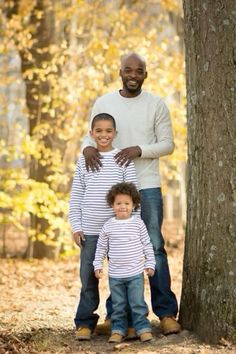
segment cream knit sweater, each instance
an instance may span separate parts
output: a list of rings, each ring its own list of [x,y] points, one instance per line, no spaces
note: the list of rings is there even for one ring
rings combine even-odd
[[[141,157],[134,160],[138,179],[139,189],[155,188],[161,186],[161,182],[159,170],[159,157],[167,155],[172,153],[174,149],[173,135],[170,117],[168,109],[161,98],[143,90],[138,96],[131,98],[126,98],[120,95],[119,91],[115,91],[104,95],[97,99],[93,107],[91,115],[91,120],[97,113],[107,113],[111,115],[115,118],[118,133],[112,145],[120,149],[127,147],[138,145],[142,151]],[[82,146],[82,150],[87,146],[95,146],[93,139],[87,134],[84,139]]]

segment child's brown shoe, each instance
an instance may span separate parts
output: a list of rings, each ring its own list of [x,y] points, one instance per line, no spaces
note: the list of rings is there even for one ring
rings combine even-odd
[[[143,332],[142,334],[141,332],[140,338],[141,342],[146,342],[152,340],[153,337],[151,332]]]
[[[97,324],[97,325],[95,329],[95,333],[99,335],[110,335],[111,333],[111,319],[107,319],[103,322],[105,323]]]
[[[138,337],[134,328],[132,327],[128,327],[126,338],[126,339],[130,340],[132,339],[136,339]]]
[[[124,338],[125,337],[118,333],[112,333],[112,334],[109,339],[108,342],[111,343],[121,343],[123,340]]]

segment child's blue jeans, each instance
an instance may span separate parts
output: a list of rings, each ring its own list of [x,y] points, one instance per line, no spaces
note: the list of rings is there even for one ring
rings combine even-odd
[[[98,239],[98,235],[85,235],[85,240],[81,248],[80,259],[80,276],[82,287],[81,285],[80,299],[76,314],[74,321],[77,329],[82,326],[90,328],[92,330],[95,328],[99,317],[98,314],[94,313],[97,310],[99,303],[98,279],[95,277],[94,272],[93,262],[95,255],[96,247]]]
[[[111,316],[112,328],[112,333],[118,333],[124,336],[126,335],[128,326],[127,309],[127,299],[130,306],[133,325],[136,331],[137,335],[146,332],[151,332],[151,326],[149,321],[147,318],[148,312],[148,308],[145,302],[144,297],[144,276],[142,272],[141,274],[134,276],[126,278],[113,278],[109,277],[109,283],[111,294],[113,311]]]
[[[171,290],[171,285],[169,269],[166,252],[164,246],[164,240],[161,232],[161,228],[163,219],[163,203],[161,189],[159,188],[149,188],[140,190],[141,202],[141,217],[146,225],[150,237],[153,245],[156,262],[156,270],[154,276],[149,278],[151,293],[151,299],[152,309],[154,313],[157,316],[161,318],[167,316],[176,316],[178,310],[177,301],[175,295]],[[107,318],[111,318],[112,308],[111,298],[109,296],[106,302],[107,314]]]

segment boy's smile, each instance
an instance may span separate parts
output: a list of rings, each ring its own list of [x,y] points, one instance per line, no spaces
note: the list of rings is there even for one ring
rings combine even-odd
[[[112,122],[112,121],[103,119],[105,120],[100,120],[96,121],[93,128],[90,132],[91,137],[94,139],[97,145],[97,149],[102,152],[105,152],[113,150],[112,143],[117,133]]]

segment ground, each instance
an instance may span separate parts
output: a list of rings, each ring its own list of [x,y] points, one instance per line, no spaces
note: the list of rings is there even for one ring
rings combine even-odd
[[[150,312],[150,319],[152,323],[154,337],[153,341],[146,344],[140,343],[139,340],[126,341],[118,345],[108,344],[106,336],[94,336],[90,342],[80,342],[76,340],[74,334],[73,319],[77,304],[80,285],[78,277],[78,257],[55,261],[43,260],[0,259],[0,354],[16,353],[45,354],[53,353],[88,354],[106,354],[115,352],[143,354],[152,354],[157,353],[164,354],[225,354],[236,353],[236,347],[224,341],[215,346],[207,345],[199,341],[194,334],[186,330],[177,335],[163,336],[160,332],[158,319]],[[172,288],[176,294],[180,300],[183,251],[183,234],[178,227],[170,231],[166,225],[166,231],[168,256],[172,277]],[[108,293],[106,275],[100,283],[101,303],[98,310],[101,323],[105,316],[105,308],[104,303]],[[149,285],[146,278],[145,297],[150,306]]]

